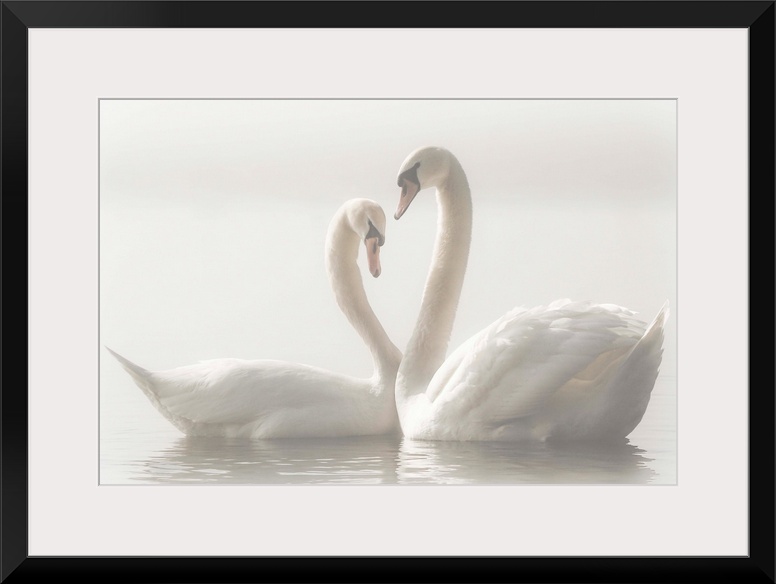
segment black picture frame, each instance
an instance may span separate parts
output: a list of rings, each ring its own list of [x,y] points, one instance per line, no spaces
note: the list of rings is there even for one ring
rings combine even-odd
[[[136,1],[28,1],[2,1],[2,108],[3,309],[2,442],[0,581],[12,583],[74,581],[87,582],[381,582],[753,582],[774,582],[774,13],[774,1],[586,1],[446,2],[442,15],[421,8],[420,3],[374,2]],[[27,32],[29,28],[191,27],[296,28],[342,26],[347,22],[362,28],[454,27],[459,28],[517,27],[586,28],[746,28],[749,32],[749,308],[750,341],[749,350],[749,555],[745,557],[167,557],[29,557],[27,549],[27,443],[28,431],[27,376],[27,216],[28,161],[27,156]]]

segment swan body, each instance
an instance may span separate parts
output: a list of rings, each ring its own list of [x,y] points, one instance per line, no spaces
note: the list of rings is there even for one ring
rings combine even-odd
[[[437,237],[418,319],[397,376],[396,391],[397,409],[403,433],[409,438],[436,440],[595,440],[624,438],[639,424],[648,404],[661,362],[664,328],[669,309],[666,303],[650,325],[636,318],[634,312],[616,305],[558,300],[546,306],[515,308],[472,337],[445,359],[465,272],[471,236],[472,207],[468,182],[459,161],[447,150],[439,148],[422,148],[412,153],[400,168],[398,182],[403,191],[395,217],[399,220],[421,188],[436,187],[440,215]]]
[[[165,371],[148,371],[109,349],[156,408],[178,429],[188,435],[259,438],[332,437],[383,434],[399,431],[395,406],[394,385],[401,354],[388,337],[368,303],[356,261],[361,241],[365,244],[370,272],[376,277],[380,274],[379,250],[384,241],[385,216],[378,204],[367,199],[351,199],[340,208],[331,221],[327,234],[325,259],[330,282],[339,306],[370,349],[374,364],[374,373],[370,378],[362,379],[307,365],[275,360],[214,359]]]

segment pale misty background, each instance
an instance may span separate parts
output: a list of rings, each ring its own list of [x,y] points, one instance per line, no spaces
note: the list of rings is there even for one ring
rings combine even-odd
[[[667,299],[671,304],[662,369],[647,413],[626,444],[612,450],[550,451],[538,446],[406,443],[398,439],[230,444],[186,439],[157,412],[109,353],[101,348],[100,387],[100,477],[102,483],[222,482],[227,483],[397,483],[428,484],[597,482],[676,483],[676,105],[674,100],[101,100],[100,105],[100,342],[148,369],[165,369],[219,357],[285,359],[365,377],[373,372],[369,353],[334,303],[323,264],[324,237],[331,215],[349,197],[370,197],[382,205],[388,218],[381,277],[374,279],[365,272],[364,282],[373,308],[398,348],[405,348],[418,312],[436,228],[436,204],[432,189],[421,192],[400,222],[392,218],[399,196],[395,173],[406,156],[419,146],[436,145],[450,149],[462,162],[472,189],[474,220],[472,248],[450,350],[516,305],[533,306],[564,297],[624,305],[649,322]]]

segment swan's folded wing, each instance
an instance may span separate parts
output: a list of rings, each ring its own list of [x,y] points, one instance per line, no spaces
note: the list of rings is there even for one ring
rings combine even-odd
[[[449,355],[436,372],[430,382],[426,391],[426,396],[430,402],[434,402],[438,398],[440,393],[447,387],[451,379],[462,366],[464,362],[482,343],[482,339],[486,337],[491,332],[491,328],[500,321],[496,322],[477,333],[465,341]]]
[[[610,353],[614,355],[634,345],[643,333],[643,323],[635,319],[630,311],[615,306],[559,301],[547,307],[538,307],[530,310],[516,309],[506,314],[473,338],[466,353],[457,355],[454,371],[446,371],[444,386],[433,386],[437,397],[434,408],[444,417],[445,410],[454,409],[494,425],[533,414],[551,399],[556,391],[578,375],[584,375],[602,355]]]
[[[153,374],[156,393],[161,405],[173,415],[197,424],[238,424],[251,422],[281,410],[303,410],[314,411],[319,407],[335,405],[352,391],[363,392],[368,388],[351,386],[362,381],[313,367],[279,361],[265,360],[251,361],[235,359],[224,359],[204,362],[190,366]],[[369,385],[364,379],[361,385]]]

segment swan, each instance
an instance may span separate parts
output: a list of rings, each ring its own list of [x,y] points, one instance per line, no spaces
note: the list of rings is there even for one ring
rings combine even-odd
[[[369,199],[351,199],[341,206],[330,221],[325,243],[325,263],[330,283],[339,307],[369,348],[375,371],[370,378],[362,379],[307,365],[274,360],[215,359],[164,371],[148,371],[106,347],[119,362],[156,408],[178,429],[188,435],[259,438],[336,437],[393,433],[399,430],[394,397],[395,377],[402,354],[391,341],[369,305],[357,263],[360,243],[365,245],[369,270],[375,278],[381,273],[379,253],[384,241],[386,218],[381,206]]]
[[[445,148],[425,147],[412,152],[401,165],[397,179],[401,192],[395,220],[405,213],[419,190],[436,187],[439,220],[433,254],[417,320],[398,372],[396,384],[397,410],[403,434],[410,439],[507,441],[594,440],[625,438],[637,425],[646,410],[662,357],[664,326],[669,313],[667,302],[649,326],[635,317],[633,312],[620,306],[562,299],[537,308],[514,308],[462,344],[445,359],[469,255],[472,223],[472,204],[469,183],[459,160]]]

